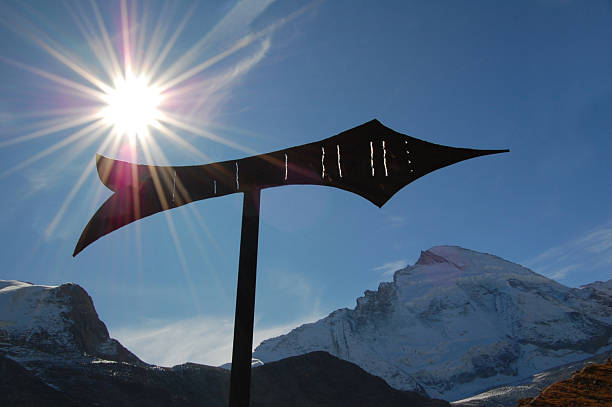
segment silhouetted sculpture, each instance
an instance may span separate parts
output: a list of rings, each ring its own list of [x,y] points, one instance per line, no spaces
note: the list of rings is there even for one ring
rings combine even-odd
[[[386,127],[377,120],[373,120],[324,140],[270,153],[234,160],[196,166],[154,166],[134,164],[97,156],[97,168],[101,181],[115,193],[97,211],[84,229],[74,251],[73,257],[97,239],[125,225],[150,215],[200,200],[244,191],[244,197],[230,392],[230,407],[248,407],[255,293],[260,191],[265,188],[299,184],[331,186],[353,192],[381,207],[400,189],[420,177],[440,168],[474,157],[505,152],[510,150],[479,150],[441,146],[407,136]]]

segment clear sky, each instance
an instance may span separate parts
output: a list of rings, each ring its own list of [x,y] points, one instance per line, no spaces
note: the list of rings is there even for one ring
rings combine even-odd
[[[74,259],[71,255],[81,231],[98,206],[110,195],[93,170],[95,153],[150,164],[190,165],[238,158],[320,140],[375,118],[398,132],[440,144],[485,149],[510,148],[511,153],[474,159],[429,174],[401,190],[381,209],[353,194],[332,188],[297,186],[262,191],[255,342],[343,307],[353,307],[361,293],[391,279],[391,272],[417,260],[420,250],[447,243],[501,256],[571,286],[612,278],[612,7],[609,1],[534,0],[526,1],[257,1],[145,2],[0,2],[0,182],[4,197],[0,204],[0,277],[50,285],[76,281],[88,291],[112,334],[147,361],[169,365],[186,361],[217,364],[230,360],[242,199],[238,194],[201,201],[129,225],[95,242]],[[146,136],[129,137],[99,118],[105,95],[113,92],[115,76],[127,67],[162,87],[160,108],[168,116]]]

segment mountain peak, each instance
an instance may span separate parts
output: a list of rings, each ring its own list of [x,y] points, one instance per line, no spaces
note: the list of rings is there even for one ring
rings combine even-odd
[[[473,251],[456,246],[436,246],[422,252],[417,263],[395,272],[393,281],[381,283],[377,291],[366,291],[363,297],[357,298],[357,307],[332,313],[319,321],[297,328],[286,335],[264,341],[256,349],[254,355],[265,363],[287,357],[318,350],[322,350],[357,364],[369,372],[382,377],[392,386],[401,389],[427,392],[431,396],[456,399],[505,382],[517,380],[553,366],[586,358],[591,353],[612,349],[612,298],[602,289],[608,283],[599,283],[591,290],[571,289],[519,265],[490,254]]]
[[[139,359],[115,340],[110,338],[107,328],[99,318],[91,298],[83,288],[73,282],[55,286],[38,285],[14,280],[0,280],[0,351],[5,350],[13,359],[19,359],[22,355],[26,357],[34,351],[49,357],[61,354],[76,357],[95,357],[108,360],[142,363]],[[23,349],[19,346],[14,346],[4,349],[6,343],[23,344]]]
[[[425,251],[421,251],[420,257],[414,265],[429,265],[439,263],[447,263],[453,265],[458,268],[461,268],[466,258],[481,254],[458,246],[443,246],[435,246]]]
[[[432,251],[431,250],[427,250],[425,251],[421,251],[419,258],[415,264],[416,265],[429,265],[437,263],[446,263],[447,261],[446,259],[441,256],[437,255]]]

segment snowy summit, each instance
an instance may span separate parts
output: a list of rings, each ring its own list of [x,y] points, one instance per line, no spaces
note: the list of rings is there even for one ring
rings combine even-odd
[[[452,246],[437,246],[422,253],[416,264],[396,271],[392,282],[381,283],[377,291],[366,291],[363,297],[358,298],[355,309],[341,309],[316,322],[298,327],[286,335],[264,341],[255,351],[254,356],[265,363],[317,350],[322,350],[357,364],[367,371],[383,378],[395,388],[425,392],[430,396],[453,400],[469,396],[491,387],[515,381],[551,367],[582,359],[611,348],[612,326],[612,298],[608,292],[591,285],[580,289],[569,288],[516,264],[495,256]]]
[[[105,324],[99,319],[90,296],[78,285],[70,283],[54,286],[37,285],[14,280],[0,280],[0,353],[4,353],[14,359],[26,361],[32,359],[68,359],[97,358],[106,360],[142,363],[139,359],[115,340],[110,338]]]

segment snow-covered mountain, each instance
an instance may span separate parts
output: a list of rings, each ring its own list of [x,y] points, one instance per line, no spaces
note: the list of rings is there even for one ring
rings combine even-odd
[[[96,358],[119,362],[143,363],[116,340],[110,338],[106,326],[99,319],[90,296],[80,286],[70,283],[59,286],[43,286],[12,280],[0,280],[0,354],[5,354],[13,359],[26,362],[32,360],[83,358]]]
[[[18,281],[0,280],[0,406],[83,407],[109,407],[132,406],[163,407],[227,406],[229,392],[230,372],[225,369],[191,363],[187,363],[170,368],[151,365],[144,363],[108,335],[107,329],[96,313],[92,300],[84,289],[74,284],[64,284],[58,287],[35,285]],[[450,407],[444,400],[433,400],[416,393],[394,389],[383,380],[366,372],[357,366],[323,352],[315,352],[271,363],[253,370],[252,407],[298,406],[329,407],[341,405],[378,406],[383,399],[385,406]]]
[[[579,289],[569,288],[518,265],[495,256],[452,246],[438,246],[423,252],[416,264],[397,271],[392,282],[381,283],[377,291],[366,291],[363,297],[358,298],[355,309],[341,309],[314,323],[300,326],[286,335],[263,341],[253,355],[265,363],[317,350],[323,350],[360,366],[365,370],[383,378],[392,386],[399,389],[423,391],[433,397],[455,400],[473,395],[489,388],[513,382],[550,368],[582,359],[612,348],[612,296],[608,290],[612,282],[592,284]]]

